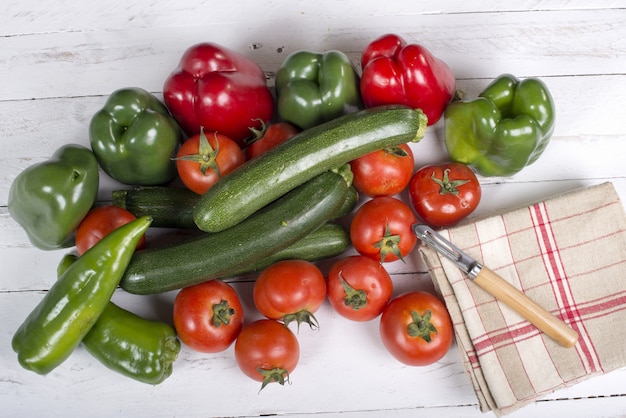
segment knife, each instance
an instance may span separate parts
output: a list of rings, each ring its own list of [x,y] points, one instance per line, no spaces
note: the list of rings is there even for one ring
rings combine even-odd
[[[414,224],[412,228],[417,237],[427,245],[450,260],[460,268],[471,281],[511,308],[547,335],[564,347],[572,347],[578,341],[578,333],[566,324],[539,305],[492,270],[482,265],[429,227],[422,224]]]

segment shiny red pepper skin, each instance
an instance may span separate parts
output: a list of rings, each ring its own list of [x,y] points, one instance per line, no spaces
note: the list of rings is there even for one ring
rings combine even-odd
[[[251,136],[250,128],[261,128],[261,121],[269,122],[274,112],[274,99],[267,85],[264,72],[256,63],[239,53],[212,43],[201,43],[192,46],[185,51],[178,66],[165,81],[163,89],[164,102],[185,133],[190,136],[199,133],[201,125],[207,131],[216,131],[231,138],[243,147],[245,138]]]
[[[386,34],[371,42],[364,50],[361,57],[362,75],[360,84],[362,99],[366,107],[371,107],[387,104],[401,104],[420,109],[428,116],[428,125],[433,125],[440,119],[446,107],[453,100],[456,90],[456,81],[453,73],[447,64],[435,57],[423,46],[416,44],[407,44],[405,40],[396,34]]]

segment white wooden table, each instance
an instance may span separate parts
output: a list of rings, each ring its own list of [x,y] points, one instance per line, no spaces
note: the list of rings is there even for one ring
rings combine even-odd
[[[88,144],[87,128],[90,119],[111,92],[121,87],[138,86],[160,95],[163,82],[187,47],[199,41],[211,41],[238,50],[258,62],[271,78],[287,54],[297,49],[340,49],[356,62],[366,44],[383,33],[396,32],[410,41],[423,44],[452,67],[461,89],[471,98],[500,73],[542,77],[552,92],[557,106],[557,125],[551,144],[538,162],[512,178],[481,178],[485,195],[474,216],[480,217],[578,187],[612,180],[622,199],[626,200],[626,10],[621,0],[502,1],[308,1],[283,0],[214,2],[26,0],[19,2],[4,2],[0,8],[0,275],[0,406],[2,416],[171,416],[257,416],[261,415],[370,416],[482,416],[455,347],[439,363],[423,368],[404,367],[387,354],[378,338],[377,321],[361,324],[341,319],[325,303],[318,315],[320,331],[300,330],[301,361],[291,377],[292,385],[271,385],[258,394],[259,385],[239,372],[230,349],[219,355],[202,355],[183,347],[172,376],[156,388],[129,380],[105,369],[81,348],[45,378],[21,369],[9,344],[14,331],[55,280],[55,267],[66,250],[45,252],[32,247],[21,229],[8,214],[6,206],[10,184],[21,169],[48,158],[62,143]],[[581,417],[602,416],[614,417],[626,415],[626,368],[555,393],[510,415],[514,417],[558,416]],[[148,318],[171,321],[171,305],[175,293],[153,296],[137,296],[118,291],[113,297],[117,303]],[[407,262],[386,265],[394,275],[395,293],[432,286],[425,268],[414,253]],[[414,149],[418,166],[446,160],[439,122]],[[251,282],[236,283],[251,321],[255,316],[251,299]],[[105,202],[118,185],[102,174],[100,200]]]

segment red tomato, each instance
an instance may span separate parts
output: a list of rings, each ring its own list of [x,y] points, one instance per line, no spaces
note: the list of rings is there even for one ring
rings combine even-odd
[[[411,149],[407,144],[403,144],[396,147],[382,149],[365,155],[350,162],[350,165],[354,176],[353,180],[353,184],[358,191],[363,194],[370,197],[379,196],[388,196],[400,193],[409,183],[414,167],[414,157]]]
[[[326,294],[326,285],[323,273],[316,265],[311,262],[303,260],[283,260],[275,263],[263,270],[256,280],[253,291],[254,304],[259,312],[268,318],[276,320],[282,320],[286,325],[295,320],[299,326],[302,322],[306,322],[313,328],[318,325],[314,314],[325,300]]]
[[[173,320],[176,331],[182,342],[194,350],[207,353],[214,353],[223,351],[234,342],[243,326],[244,312],[238,294],[232,286],[220,280],[211,280],[181,289],[175,299],[173,309]]]
[[[253,130],[256,136],[250,144],[245,150],[245,155],[247,160],[251,159],[282,143],[287,141],[297,134],[300,130],[292,124],[285,122],[279,122],[268,125],[262,124],[261,130]]]
[[[183,143],[178,152],[176,162],[178,173],[184,185],[191,190],[198,194],[203,194],[222,177],[245,162],[245,156],[239,145],[228,137],[215,132],[205,135],[202,129],[200,133],[189,138]]]
[[[350,238],[355,249],[361,254],[382,262],[388,262],[402,259],[411,252],[417,242],[417,238],[410,227],[416,222],[416,217],[410,207],[400,200],[389,196],[379,196],[368,201],[357,209],[350,226]]]
[[[288,327],[281,323],[270,319],[261,319],[244,326],[236,341],[234,350],[236,362],[241,370],[252,379],[262,382],[261,390],[272,381],[283,385],[285,381],[289,382],[289,375],[295,368],[299,360],[299,344],[295,335]]]
[[[380,315],[392,295],[393,287],[391,277],[382,265],[374,259],[365,256],[357,255],[338,260],[331,267],[328,274],[327,286],[328,290],[328,298],[335,311],[345,318],[356,321],[368,321]]]
[[[387,350],[399,361],[410,366],[423,366],[431,364],[439,360],[448,352],[453,340],[453,330],[450,316],[443,302],[435,296],[427,292],[421,291],[415,291],[404,294],[393,299],[383,311],[380,323],[380,333],[382,341]]]
[[[409,185],[409,193],[410,201],[417,215],[426,223],[433,227],[445,227],[455,224],[473,212],[480,202],[481,196],[481,188],[478,180],[473,171],[466,165],[459,163],[446,163],[448,164],[426,166],[418,170],[413,176]]]
[[[115,229],[137,218],[132,213],[125,209],[116,206],[109,205],[92,208],[78,226],[75,239],[77,252],[80,256],[92,247],[105,236]],[[144,235],[140,240],[136,248],[139,250],[145,247],[146,240]]]

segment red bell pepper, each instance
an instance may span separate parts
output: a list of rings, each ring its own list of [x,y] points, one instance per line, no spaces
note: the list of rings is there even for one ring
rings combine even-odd
[[[456,89],[456,80],[451,70],[445,63],[434,56],[423,46],[415,44],[407,44],[405,40],[396,34],[386,34],[371,42],[362,53],[361,64],[363,72],[360,84],[362,98],[366,107],[371,107],[387,104],[399,104],[421,109],[428,118],[428,125],[432,125],[440,119],[446,107],[454,97]]]
[[[199,133],[201,125],[207,131],[216,131],[234,140],[243,147],[245,138],[251,135],[250,127],[260,129],[263,121],[267,122],[272,118],[274,111],[274,99],[267,85],[264,72],[256,63],[239,53],[212,43],[200,43],[187,49],[183,55],[178,66],[168,77],[163,86],[164,102],[185,133],[190,136]]]

